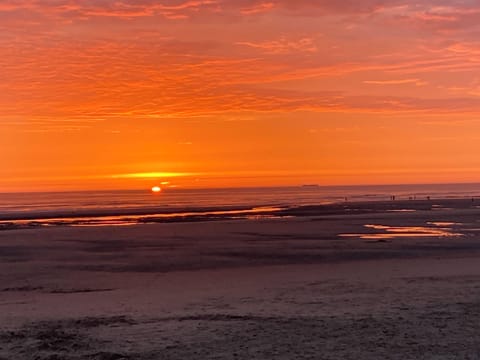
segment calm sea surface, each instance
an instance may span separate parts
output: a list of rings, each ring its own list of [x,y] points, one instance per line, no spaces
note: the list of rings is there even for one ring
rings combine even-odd
[[[374,201],[387,200],[394,194],[398,200],[413,198],[422,199],[428,196],[432,198],[447,198],[480,197],[480,184],[436,184],[429,185],[348,186],[288,187],[264,188],[200,189],[166,189],[158,194],[153,194],[149,191],[108,191],[37,193],[0,193],[0,214],[50,212],[81,211],[83,212],[105,210],[109,211],[134,209],[177,210],[197,208],[278,206],[283,207],[303,205],[329,203],[342,201],[346,198],[350,201]]]

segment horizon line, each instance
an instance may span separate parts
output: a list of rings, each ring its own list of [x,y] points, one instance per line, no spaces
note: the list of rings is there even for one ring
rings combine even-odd
[[[385,187],[406,186],[457,185],[480,185],[480,180],[477,182],[470,181],[466,182],[450,182],[416,183],[386,183],[356,184],[324,184],[326,185],[312,183],[293,185],[274,185],[268,186],[264,185],[260,186],[220,186],[206,187],[184,186],[166,187],[161,190],[165,191],[192,190],[214,190],[257,189],[268,189],[291,188],[301,188],[307,186],[318,186],[319,189],[326,188],[340,188],[363,187]],[[122,188],[109,189],[105,188],[85,189],[57,190],[48,190],[8,191],[4,191],[0,190],[0,194],[13,194],[58,193],[75,193],[98,192],[149,192],[151,191],[149,187],[137,188]]]

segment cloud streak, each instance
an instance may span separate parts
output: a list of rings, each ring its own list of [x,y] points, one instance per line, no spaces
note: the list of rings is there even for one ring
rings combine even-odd
[[[388,80],[365,80],[364,82],[365,84],[380,85],[396,85],[413,84],[417,86],[423,86],[427,84],[427,83],[417,78],[413,79],[408,79]]]

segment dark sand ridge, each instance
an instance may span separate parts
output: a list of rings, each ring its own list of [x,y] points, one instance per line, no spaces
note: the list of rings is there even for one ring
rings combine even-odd
[[[378,359],[477,359],[480,353],[480,240],[480,212],[470,200],[419,202],[415,212],[406,212],[405,205],[415,206],[417,202],[363,204],[359,211],[329,211],[309,209],[299,217],[274,219],[136,225],[125,227],[59,227],[24,229],[0,232],[0,358],[11,359]],[[386,234],[399,237],[361,239],[360,234]],[[431,236],[418,235],[418,228],[444,231]],[[414,235],[410,237],[399,236],[409,231]]]

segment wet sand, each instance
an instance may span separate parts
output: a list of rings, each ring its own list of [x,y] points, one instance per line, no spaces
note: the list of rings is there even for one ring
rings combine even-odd
[[[81,227],[63,226],[0,230],[0,359],[480,359],[480,209],[470,199],[405,202],[346,204],[290,209],[274,218],[253,217],[249,219],[141,224],[126,226]]]

